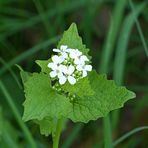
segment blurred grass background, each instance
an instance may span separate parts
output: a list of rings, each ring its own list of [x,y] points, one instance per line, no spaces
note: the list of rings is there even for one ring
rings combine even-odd
[[[23,123],[21,119],[23,108],[22,104],[24,100],[24,95],[18,69],[14,64],[19,64],[26,70],[31,72],[35,71],[39,71],[39,69],[34,62],[37,59],[48,59],[51,55],[51,49],[55,46],[63,31],[67,29],[72,22],[76,22],[84,43],[91,49],[90,53],[92,57],[93,67],[98,70],[99,73],[107,73],[109,79],[114,79],[118,85],[125,85],[137,94],[136,98],[126,103],[124,108],[119,111],[114,111],[102,122],[102,118],[96,121],[92,121],[85,125],[81,123],[77,123],[75,124],[70,121],[68,122],[67,127],[64,131],[61,138],[60,147],[65,148],[100,148],[104,147],[104,140],[109,140],[109,138],[104,136],[112,135],[113,144],[120,148],[136,148],[140,147],[144,148],[148,146],[148,130],[144,130],[133,135],[121,143],[117,145],[116,140],[125,133],[137,127],[146,126],[148,125],[148,54],[147,46],[148,40],[148,31],[147,27],[148,23],[148,0],[89,0],[43,0],[45,1],[37,0],[0,0],[0,148],[13,148],[36,147],[35,144],[40,148],[51,147],[52,144],[51,137],[45,137],[40,135],[38,126],[31,122]],[[109,132],[109,134],[104,134],[104,132]]]

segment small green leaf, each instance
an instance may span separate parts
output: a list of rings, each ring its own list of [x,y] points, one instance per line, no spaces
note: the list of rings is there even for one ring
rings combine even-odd
[[[95,93],[94,92],[91,87],[90,84],[88,77],[84,77],[86,78],[81,79],[74,85],[72,85],[68,82],[64,85],[62,87],[64,91],[69,92],[72,94],[76,95],[80,97],[85,96],[91,96]]]
[[[47,117],[42,120],[38,120],[34,121],[40,126],[40,131],[42,135],[49,136],[51,134],[55,132],[56,128],[56,122],[58,121],[51,119],[53,118]]]
[[[53,137],[55,134],[58,121],[56,118],[47,117],[42,120],[35,120],[34,122],[39,125],[40,129],[40,132],[42,135],[49,136],[51,133]],[[63,122],[62,129],[63,131],[66,127],[67,123],[68,120],[63,118]]]
[[[58,47],[59,49],[61,45],[66,45],[70,48],[73,48],[78,49],[82,52],[84,53],[82,54],[88,55],[89,49],[87,48],[86,47],[82,42],[82,38],[79,36],[76,24],[74,23],[72,23],[68,30],[64,32],[62,39],[59,41],[57,49]]]
[[[135,94],[124,87],[120,87],[115,85],[114,81],[108,80],[106,79],[106,75],[99,75],[94,71],[92,71],[91,73],[90,71],[89,78],[92,89],[96,92],[95,93],[93,96],[89,96],[79,97],[74,100],[73,104],[73,108],[71,109],[71,113],[69,114],[69,118],[75,122],[87,122],[90,120],[95,120],[99,118],[99,117],[103,117],[107,115],[110,111],[123,107],[123,106],[126,101],[135,97]]]
[[[51,71],[49,67],[48,69],[48,65],[51,61],[51,59],[47,59],[49,60],[36,60],[36,63],[41,67],[41,71],[47,74],[49,74]]]
[[[34,119],[41,120],[42,120],[47,117],[56,118],[65,117],[69,111],[68,112],[70,104],[71,105],[68,99],[68,98],[65,97],[61,95],[57,94],[57,92],[52,89],[50,80],[49,76],[43,73],[37,74],[39,73],[33,73],[32,77],[25,83],[25,93],[26,99],[24,103],[24,111],[23,120],[26,121]]]

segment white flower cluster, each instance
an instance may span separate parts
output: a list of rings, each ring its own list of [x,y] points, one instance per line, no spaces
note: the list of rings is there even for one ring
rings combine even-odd
[[[52,63],[51,61],[48,65],[48,67],[53,70],[50,73],[50,77],[53,78],[58,78],[59,82],[61,85],[65,84],[67,80],[68,80],[70,84],[74,85],[79,79],[87,76],[87,72],[92,70],[92,66],[87,63],[89,63],[89,59],[84,55],[77,49],[72,49],[65,45],[61,45],[60,48],[61,49],[53,49],[54,53],[55,52],[59,54],[57,55],[52,56]]]

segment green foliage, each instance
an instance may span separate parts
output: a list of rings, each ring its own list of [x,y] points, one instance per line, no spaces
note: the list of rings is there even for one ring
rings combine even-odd
[[[55,125],[54,121],[63,118],[68,118],[75,122],[82,122],[86,123],[91,120],[95,120],[99,118],[99,117],[103,117],[107,115],[111,111],[122,107],[126,101],[135,97],[135,94],[123,87],[116,86],[114,82],[106,79],[106,75],[99,75],[94,71],[90,72],[88,76],[78,81],[75,85],[71,85],[67,83],[61,87],[63,93],[59,93],[53,89],[49,75],[49,71],[47,67],[49,60],[45,61],[37,61],[37,63],[41,68],[41,73],[34,73],[29,75],[21,70],[21,76],[24,84],[25,94],[26,99],[24,103],[24,112],[23,119],[24,121],[35,120],[36,123],[40,125],[40,129],[42,134],[47,135],[55,131]],[[73,23],[68,30],[64,33],[63,37],[59,43],[58,47],[63,44],[67,45],[72,48],[76,48],[80,49],[84,53],[88,54],[88,49],[86,49],[82,42],[81,38],[78,36],[78,32],[75,24]],[[76,96],[72,99],[68,97],[67,93]]]
[[[21,67],[22,66],[16,65],[19,69],[20,70],[20,74],[22,79],[23,84],[25,84],[25,83],[32,75],[32,73],[24,71]]]
[[[15,128],[12,126],[10,122],[4,119],[3,130],[2,139],[0,143],[0,147],[3,148],[11,148],[9,147],[13,148],[17,148],[18,146],[18,144],[20,148],[24,147],[22,146],[24,145],[20,143],[19,135]]]
[[[82,52],[87,55],[89,51],[88,47],[87,49],[86,47],[82,42],[82,38],[79,36],[76,24],[74,23],[72,23],[68,30],[64,32],[62,39],[60,40],[57,47],[59,48],[61,45],[68,45],[69,48],[73,48],[78,49]]]
[[[41,67],[41,71],[47,74],[49,74],[51,70],[47,67],[48,63],[51,62],[51,59],[47,60],[37,60],[36,63]]]
[[[0,106],[0,141],[3,133],[3,123],[2,110]]]
[[[135,95],[133,92],[129,91],[124,87],[119,87],[115,85],[114,81],[111,81],[106,79],[106,75],[98,75],[95,71],[91,71],[89,75],[89,79],[92,90],[94,90],[95,94],[91,96],[87,96],[87,90],[86,92],[83,96],[77,97],[73,103],[73,107],[71,110],[71,114],[69,114],[69,118],[73,120],[75,122],[87,122],[90,120],[96,120],[97,118],[106,116],[110,111],[123,107],[123,104],[128,100],[135,97]]]
[[[14,148],[16,148],[18,144],[21,148],[22,147],[20,143],[19,145],[19,140],[18,136],[19,138],[18,134],[14,128],[11,124],[12,123],[8,122],[3,116],[2,109],[0,106],[0,147],[3,148],[11,148],[9,147]]]
[[[25,84],[25,94],[26,100],[24,103],[24,111],[23,120],[26,121],[34,119],[41,120],[47,117],[60,118],[67,115],[67,112],[69,108],[70,104],[69,99],[64,96],[60,95],[55,91],[52,89],[50,80],[49,76],[43,73],[37,74],[39,73],[33,73],[32,78],[31,76]]]
[[[49,117],[47,117],[42,120],[36,120],[35,122],[40,126],[40,130],[41,134],[47,136],[55,132],[56,128],[56,123],[57,121]]]
[[[68,81],[65,85],[61,86],[64,91],[69,92],[74,95],[76,95],[80,97],[85,96],[91,96],[95,93],[94,92],[91,87],[90,85],[90,81],[89,80],[88,77],[81,79],[74,85],[71,85]]]

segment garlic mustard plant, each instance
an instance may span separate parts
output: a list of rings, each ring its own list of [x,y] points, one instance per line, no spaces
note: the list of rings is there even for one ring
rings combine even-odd
[[[92,120],[96,120],[101,117],[105,117],[110,111],[123,107],[125,102],[135,97],[135,93],[129,90],[122,86],[117,86],[114,81],[108,80],[105,74],[99,74],[94,70],[92,70],[92,67],[89,54],[89,50],[82,42],[82,40],[78,33],[77,29],[76,24],[72,23],[68,30],[64,32],[63,36],[59,42],[57,48],[53,49],[54,55],[50,58],[46,60],[37,60],[36,63],[40,66],[41,70],[40,72],[36,72],[30,73],[26,72],[21,69],[21,75],[24,86],[24,90],[26,99],[24,103],[24,108],[23,121],[33,121],[39,125],[41,133],[46,136],[52,134],[53,142],[53,147],[58,148],[59,139],[61,131],[66,119],[70,119],[74,122],[82,122],[86,123]]]

